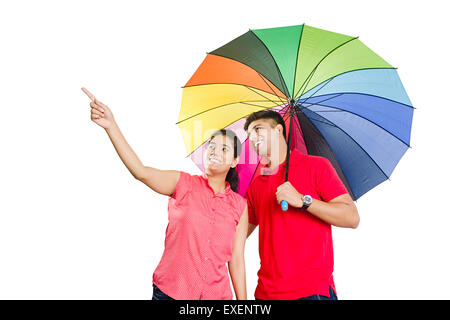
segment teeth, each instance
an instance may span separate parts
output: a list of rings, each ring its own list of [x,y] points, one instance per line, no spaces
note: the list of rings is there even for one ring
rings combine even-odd
[[[255,146],[257,146],[263,142],[261,141],[259,141],[255,143]]]
[[[217,159],[212,157],[211,157],[208,159],[212,162],[220,164],[222,162]]]

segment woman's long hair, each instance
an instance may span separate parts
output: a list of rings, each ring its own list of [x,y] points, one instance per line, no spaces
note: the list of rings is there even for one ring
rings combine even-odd
[[[228,137],[233,141],[234,159],[235,159],[240,156],[241,150],[241,143],[239,139],[236,135],[232,130],[222,129],[223,130],[219,130],[212,134],[210,138],[209,137],[209,142],[210,142],[212,138],[219,135],[223,135]],[[230,184],[231,189],[235,192],[237,192],[239,183],[239,176],[237,170],[237,166],[233,168],[230,168],[228,172],[225,180]]]

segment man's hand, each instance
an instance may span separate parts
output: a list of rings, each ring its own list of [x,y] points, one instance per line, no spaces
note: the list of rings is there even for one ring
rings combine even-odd
[[[277,202],[280,204],[283,200],[287,201],[289,205],[293,207],[300,208],[304,205],[302,199],[303,195],[296,190],[289,181],[288,181],[278,186],[276,194]]]

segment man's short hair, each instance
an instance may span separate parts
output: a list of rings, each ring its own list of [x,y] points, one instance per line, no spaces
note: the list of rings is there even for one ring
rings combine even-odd
[[[251,115],[247,117],[244,127],[244,129],[246,132],[251,123],[257,120],[261,119],[265,119],[272,120],[272,127],[274,128],[277,124],[281,124],[283,128],[283,135],[286,141],[286,128],[285,123],[282,117],[278,112],[270,110],[263,110],[261,111],[255,112],[251,114]]]

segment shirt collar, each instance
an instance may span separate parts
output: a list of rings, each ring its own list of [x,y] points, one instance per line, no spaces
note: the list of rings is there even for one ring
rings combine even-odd
[[[272,170],[270,169],[266,163],[261,163],[261,174],[264,175],[270,175],[273,171],[277,172],[278,169],[287,167],[286,166],[286,158],[282,163],[278,165],[278,167]],[[295,148],[291,150],[290,157],[290,165],[296,161],[301,155],[301,153]]]
[[[213,188],[209,185],[208,181],[208,177],[204,171],[201,175],[206,185],[211,191],[215,196],[220,196],[225,195],[232,191],[230,184],[226,181],[225,182],[225,189],[222,191],[216,194],[215,193]]]

